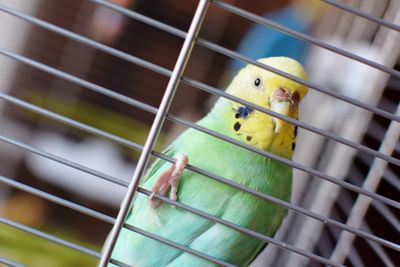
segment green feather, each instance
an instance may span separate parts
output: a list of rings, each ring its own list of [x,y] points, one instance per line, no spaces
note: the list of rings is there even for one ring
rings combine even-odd
[[[163,204],[156,208],[151,207],[148,197],[138,193],[127,218],[126,223],[168,239],[221,260],[240,266],[247,266],[266,244],[258,239],[167,204]],[[292,183],[292,168],[286,165],[194,129],[187,129],[165,152],[173,157],[180,153],[188,156],[190,164],[255,190],[286,201],[290,201]],[[273,236],[287,211],[283,207],[186,169],[181,174],[178,192],[178,201],[217,217],[268,236]],[[202,126],[250,145],[290,158],[293,152],[292,145],[294,141],[294,126],[283,121],[275,120],[270,116],[248,108],[241,108],[247,112],[245,116],[237,116],[238,104],[221,97],[208,115],[197,123]],[[298,109],[297,103],[307,92],[307,88],[277,75],[252,66],[246,66],[234,79],[227,92],[267,108],[274,108],[287,116],[297,117]],[[111,257],[136,267],[157,267],[164,266],[175,267],[216,266],[210,262],[142,236],[126,229],[122,229]],[[273,66],[305,79],[306,75],[300,64],[288,58],[270,58],[261,60],[265,64]],[[151,189],[162,172],[171,166],[171,163],[157,159],[144,178],[142,184],[144,188]],[[270,101],[286,102],[285,110],[278,105],[272,106]],[[291,105],[293,96],[297,97],[296,104]],[[279,122],[280,128],[274,128]],[[255,88],[254,80],[258,80]]]
[[[198,216],[166,204],[154,209],[149,204],[147,197],[139,194],[132,210],[127,219],[127,223],[174,241],[225,261],[244,266],[250,263],[262,247],[263,243],[257,239],[240,233],[225,226],[211,222]],[[292,171],[290,167],[190,128],[180,136],[171,146],[168,150],[168,154],[172,156],[177,153],[182,153],[188,156],[191,164],[261,192],[289,201],[291,192],[292,176]],[[178,195],[178,201],[239,225],[267,235],[273,235],[277,229],[285,213],[283,208],[257,197],[185,169],[181,177]],[[154,241],[123,228],[119,237],[112,257],[134,266],[215,266],[209,262]],[[225,120],[224,112],[229,112],[225,105],[222,101],[214,108],[213,112],[198,123],[203,126],[235,138]],[[149,190],[158,177],[171,164],[158,159],[153,165],[145,179],[143,186]]]

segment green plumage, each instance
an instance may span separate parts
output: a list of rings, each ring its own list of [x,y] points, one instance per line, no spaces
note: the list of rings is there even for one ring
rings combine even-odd
[[[263,242],[222,225],[211,222],[198,216],[166,204],[154,209],[149,204],[148,198],[140,193],[134,201],[134,206],[127,219],[127,223],[174,241],[225,261],[246,267],[263,246]],[[168,155],[173,157],[177,152],[188,156],[191,164],[261,192],[277,197],[286,201],[290,200],[292,177],[292,170],[288,166],[190,128],[185,132],[173,143],[168,151]],[[270,236],[274,234],[280,224],[285,213],[284,209],[272,203],[185,169],[182,175],[178,195],[178,201],[239,225]],[[215,266],[209,262],[159,243],[125,229],[123,229],[119,237],[112,257],[134,266],[180,266]],[[227,101],[221,101],[210,114],[200,121],[200,125],[237,139],[237,136],[231,132],[231,126],[223,113],[230,112]],[[157,159],[152,168],[142,187],[150,189],[158,177],[171,164]]]
[[[149,199],[145,196],[138,193],[126,221],[129,224],[173,241],[221,260],[240,266],[247,266],[265,245],[262,241],[167,204],[156,207],[151,206]],[[172,157],[182,154],[188,156],[190,164],[260,192],[276,197],[285,201],[290,201],[292,181],[292,171],[291,167],[193,129],[187,129],[164,153]],[[177,201],[238,225],[272,237],[281,223],[287,210],[278,205],[185,169],[180,178]],[[295,141],[295,126],[224,98],[220,98],[211,112],[197,124],[260,149],[266,150],[287,158],[291,158]],[[298,103],[307,93],[306,87],[282,77],[254,66],[249,65],[238,73],[226,92],[286,116],[298,118]],[[160,243],[126,229],[122,229],[111,257],[136,267],[194,267],[215,266],[210,262]],[[306,74],[300,63],[288,58],[277,57],[259,60],[266,64],[306,80]],[[157,159],[144,178],[141,186],[149,190],[167,173],[170,163]]]

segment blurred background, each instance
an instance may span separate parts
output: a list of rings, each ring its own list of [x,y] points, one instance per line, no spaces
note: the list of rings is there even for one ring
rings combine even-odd
[[[396,112],[400,94],[400,81],[366,65],[316,46],[270,27],[262,26],[211,4],[199,37],[255,59],[270,56],[291,56],[306,65],[311,81],[338,93],[357,99],[392,113]],[[168,81],[167,77],[0,11],[0,49],[20,55],[155,107],[159,105]],[[55,76],[32,65],[17,61],[0,53],[0,92],[17,98],[42,108],[142,145],[151,126],[154,115]],[[175,64],[183,39],[138,21],[92,1],[82,0],[0,0],[0,4],[73,32],[170,70]],[[400,41],[398,32],[319,1],[296,0],[266,1],[226,0],[226,2],[298,32],[316,37],[328,44],[398,70],[399,47]],[[0,103],[0,134],[62,158],[128,181],[133,174],[140,151],[33,112],[3,99]],[[3,141],[0,145],[0,175],[115,217],[126,188],[106,181],[35,154]],[[111,225],[12,187],[0,183],[0,212],[1,216],[99,251],[110,229]],[[378,150],[391,121],[311,89],[304,103],[300,120],[353,141]],[[359,186],[370,176],[375,162],[373,157],[301,129],[294,161],[316,169]],[[96,266],[97,259],[42,239],[0,223],[0,256],[31,266]],[[296,170],[292,203],[345,223],[352,213],[358,195],[331,183]],[[327,258],[331,257],[340,236],[341,230],[290,211],[276,238]],[[196,44],[184,76],[223,90],[235,74],[244,64]],[[111,2],[184,31],[188,29],[198,1],[136,0],[111,0]],[[374,200],[356,227],[396,243],[400,243],[400,211]],[[400,253],[357,237],[343,262],[350,266],[396,266],[400,261]],[[205,92],[181,82],[170,112],[194,122],[207,113],[216,98]],[[399,25],[399,0],[345,0],[340,2]],[[269,246],[253,266],[321,266],[288,251]],[[400,168],[389,163],[377,176],[378,184],[373,191],[400,202]],[[156,146],[158,152],[185,128],[166,121]],[[393,157],[399,158],[400,146],[395,135]]]

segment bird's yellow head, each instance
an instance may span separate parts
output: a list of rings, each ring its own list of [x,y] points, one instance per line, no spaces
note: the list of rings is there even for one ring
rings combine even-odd
[[[304,98],[308,91],[307,87],[271,72],[252,65],[248,65],[235,76],[227,90],[228,93],[250,102],[283,115],[297,119],[299,110],[298,111],[300,101]],[[269,151],[290,159],[295,147],[295,140],[297,130],[295,126],[291,124],[233,101],[229,101],[230,107],[229,123],[233,124],[231,130],[243,141],[261,149]],[[307,75],[303,67],[295,60],[285,57],[271,57],[258,60],[260,62],[277,69],[303,79],[307,79]]]

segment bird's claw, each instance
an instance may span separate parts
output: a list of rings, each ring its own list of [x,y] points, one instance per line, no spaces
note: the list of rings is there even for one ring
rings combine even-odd
[[[162,173],[159,177],[156,182],[151,189],[152,193],[149,197],[150,204],[154,209],[163,203],[159,200],[154,198],[155,192],[165,196],[170,188],[171,188],[169,196],[170,200],[177,201],[177,193],[179,185],[179,180],[182,173],[184,169],[188,162],[188,156],[181,154],[176,155],[176,162],[169,168]]]

